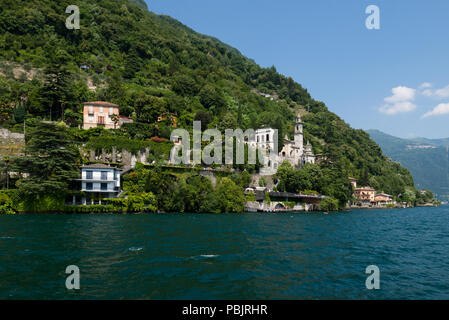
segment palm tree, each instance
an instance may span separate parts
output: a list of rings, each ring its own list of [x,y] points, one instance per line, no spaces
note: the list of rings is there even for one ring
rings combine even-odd
[[[116,129],[117,123],[118,125],[120,119],[119,115],[115,114],[112,114],[110,117],[114,124],[114,129]]]

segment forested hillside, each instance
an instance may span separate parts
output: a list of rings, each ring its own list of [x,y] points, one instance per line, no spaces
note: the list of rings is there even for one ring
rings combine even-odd
[[[25,119],[30,122],[34,119],[63,120],[75,127],[80,123],[82,102],[92,100],[106,100],[121,105],[120,113],[134,118],[137,122],[120,133],[129,138],[144,140],[156,135],[168,139],[171,129],[170,124],[154,125],[159,115],[168,112],[177,114],[180,127],[191,128],[193,119],[201,120],[204,128],[257,128],[263,125],[275,127],[280,131],[279,136],[292,135],[296,111],[301,111],[305,125],[305,138],[311,142],[315,153],[323,153],[329,160],[327,169],[333,172],[335,188],[345,188],[343,201],[351,191],[347,176],[361,178],[360,182],[397,195],[404,191],[404,186],[413,186],[413,180],[408,170],[384,156],[379,146],[363,130],[354,130],[335,114],[331,113],[323,102],[314,100],[306,90],[292,79],[279,74],[275,68],[262,68],[235,49],[214,38],[199,34],[170,17],[157,15],[145,9],[144,1],[108,0],[93,1],[77,0],[81,13],[81,30],[69,30],[65,27],[66,9],[71,1],[31,0],[0,0],[0,107],[3,126],[19,132]],[[89,66],[88,70],[79,69],[83,63]]]
[[[385,153],[395,161],[398,161],[410,170],[418,188],[426,188],[433,191],[439,198],[445,200],[449,199],[449,152],[446,139],[426,139],[422,138],[410,139],[403,139],[392,136],[376,130],[369,130],[368,132],[373,139],[380,145]]]

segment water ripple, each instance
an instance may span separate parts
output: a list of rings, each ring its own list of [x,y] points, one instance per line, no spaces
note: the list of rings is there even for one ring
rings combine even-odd
[[[266,299],[449,299],[449,280],[446,275],[449,265],[449,213],[447,207],[404,210],[385,210],[355,211],[348,213],[287,215],[283,214],[207,215],[176,214],[115,216],[111,215],[32,215],[0,216],[1,243],[0,270],[2,275],[0,286],[0,298],[13,299]],[[80,266],[82,290],[75,295],[67,292],[64,286],[66,265]],[[376,264],[381,270],[381,290],[370,291],[365,288],[366,266]]]

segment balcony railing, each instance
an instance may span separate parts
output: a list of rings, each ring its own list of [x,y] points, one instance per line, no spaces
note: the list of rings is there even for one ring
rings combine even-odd
[[[113,180],[111,179],[104,179],[104,180],[100,178],[101,179],[87,178],[80,178],[82,179],[77,179],[78,181],[91,182],[95,182],[114,183],[118,182],[118,179]]]
[[[80,191],[89,192],[109,192],[107,193],[114,192],[119,192],[118,188],[115,187],[113,188],[104,189],[100,188],[92,188],[90,189],[86,188],[82,188],[82,190]]]

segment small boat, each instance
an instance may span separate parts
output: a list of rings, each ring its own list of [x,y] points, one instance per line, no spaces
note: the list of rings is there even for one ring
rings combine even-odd
[[[328,215],[328,212],[324,212],[325,215]]]

